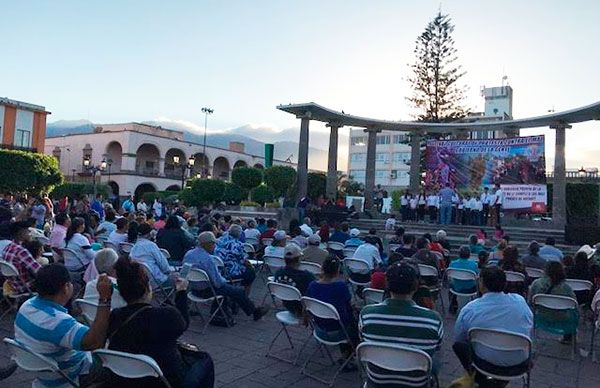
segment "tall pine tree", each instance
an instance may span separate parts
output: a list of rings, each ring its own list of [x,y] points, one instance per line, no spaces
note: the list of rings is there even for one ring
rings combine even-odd
[[[465,73],[460,65],[456,64],[457,57],[452,34],[454,28],[449,15],[443,15],[440,10],[433,20],[429,22],[423,33],[417,38],[414,52],[416,57],[415,63],[411,65],[412,75],[408,79],[414,94],[407,98],[418,112],[415,116],[418,121],[431,122],[450,122],[465,117],[469,111],[462,104],[467,88],[458,82]]]

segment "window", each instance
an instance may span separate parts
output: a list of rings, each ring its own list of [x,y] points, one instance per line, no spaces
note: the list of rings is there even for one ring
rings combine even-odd
[[[351,140],[351,144],[355,146],[363,146],[366,144],[364,135],[360,137],[352,137]]]
[[[34,113],[30,111],[26,111],[18,109],[16,115],[15,128],[15,132],[14,145],[18,147],[31,148],[32,144],[32,140],[33,122]]]
[[[380,135],[382,136],[377,136],[376,140],[376,144],[379,145],[385,145],[390,144],[390,136],[388,135]]]
[[[365,161],[365,158],[366,154],[364,153],[352,153],[350,156],[350,161],[353,162],[361,162]]]
[[[376,153],[376,162],[380,162],[384,163],[385,162],[389,162],[389,153]]]
[[[349,175],[356,180],[364,179],[365,177],[365,170],[350,170],[350,174]]]
[[[396,162],[401,162],[405,163],[410,162],[411,157],[411,153],[409,152],[397,152],[393,153],[393,161]]]
[[[399,135],[394,135],[393,138],[393,143],[396,144],[404,144],[409,141],[409,139],[407,135],[403,134]]]
[[[155,165],[154,161],[146,161],[145,164],[146,169],[154,169],[154,163]]]

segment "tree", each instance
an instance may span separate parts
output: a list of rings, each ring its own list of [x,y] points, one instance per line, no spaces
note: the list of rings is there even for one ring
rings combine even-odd
[[[179,197],[187,206],[199,206],[210,205],[220,200],[222,200],[225,189],[225,182],[217,179],[193,179],[188,182],[188,187],[180,192]]]
[[[268,186],[264,185],[260,185],[254,189],[252,193],[252,197],[254,201],[258,203],[262,206],[264,206],[264,204],[269,202],[273,202],[274,198],[274,194],[272,189]]]
[[[59,199],[67,196],[72,199],[78,199],[85,195],[89,196],[93,195],[94,189],[92,183],[62,183],[61,185],[55,186],[51,192],[51,197],[55,199]],[[104,198],[108,198],[110,191],[110,187],[106,184],[96,184],[96,190],[97,194],[101,194]]]
[[[456,65],[457,57],[452,36],[454,26],[449,16],[438,12],[434,19],[430,21],[424,31],[416,40],[416,46],[414,52],[416,56],[415,64],[410,65],[413,74],[408,79],[414,94],[407,98],[419,112],[416,117],[419,121],[430,122],[449,122],[465,117],[469,111],[462,104],[467,88],[458,82],[465,73],[460,65]]]
[[[226,182],[222,200],[229,205],[236,205],[240,203],[244,199],[248,197],[247,190],[242,189],[241,187],[233,183],[227,183]]]
[[[324,173],[310,172],[308,174],[308,197],[315,200],[321,195],[325,196],[326,192],[326,187],[327,177]]]
[[[259,186],[262,182],[263,177],[262,174],[262,170],[252,167],[240,167],[233,169],[231,178],[233,183],[244,189],[248,190],[250,195],[252,189]]]
[[[58,160],[53,156],[30,152],[11,150],[0,150],[0,164],[3,168],[0,171],[0,191],[7,192],[15,192],[26,193],[36,195],[44,191],[51,191],[53,187],[63,182],[63,177],[59,168]]]
[[[272,189],[275,196],[280,197],[284,196],[290,187],[295,183],[296,179],[296,170],[291,167],[287,166],[273,166],[264,170],[264,180],[267,185]]]

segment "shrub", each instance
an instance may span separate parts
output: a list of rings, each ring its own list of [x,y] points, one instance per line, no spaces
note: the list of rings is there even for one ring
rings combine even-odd
[[[402,191],[400,190],[396,190],[391,192],[391,196],[392,200],[391,203],[391,207],[392,211],[400,211],[400,200],[402,195]]]
[[[308,172],[308,197],[315,200],[320,196],[325,196],[326,192],[326,186],[327,178],[326,174],[318,172]]]
[[[180,194],[179,193],[179,191],[156,191],[152,192],[145,192],[143,195],[143,199],[148,203],[152,203],[157,198],[162,200],[166,200],[169,197]]]
[[[225,182],[217,179],[193,179],[188,182],[188,187],[180,192],[179,197],[187,206],[194,206],[198,207],[200,206],[211,205],[218,201],[222,200],[225,189]]]
[[[267,185],[272,189],[273,193],[276,197],[280,197],[284,196],[289,188],[295,183],[296,179],[296,170],[291,167],[287,166],[274,166],[264,170],[264,180]]]
[[[252,167],[239,167],[232,170],[232,182],[240,187],[250,191],[261,184],[263,178],[262,174],[262,170]]]
[[[0,181],[0,191],[25,193],[36,195],[44,191],[52,191],[53,187],[63,182],[63,177],[59,168],[58,160],[54,156],[30,152],[2,149],[0,152]]]
[[[265,204],[266,209],[267,208],[280,208],[281,206],[282,205],[278,202],[269,202]]]
[[[225,183],[225,189],[222,200],[229,205],[234,205],[238,204],[245,198],[247,198],[247,190],[242,189],[241,187],[233,183]]]
[[[260,204],[257,203],[253,201],[252,201],[245,200],[240,202],[240,206],[255,207],[260,207]]]
[[[261,185],[253,190],[252,192],[252,196],[253,200],[261,204],[263,204],[267,202],[271,202],[275,199],[274,198],[273,190],[269,187],[265,185]]]

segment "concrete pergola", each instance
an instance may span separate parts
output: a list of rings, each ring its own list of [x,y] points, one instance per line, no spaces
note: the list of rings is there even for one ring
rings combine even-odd
[[[565,130],[571,128],[571,124],[600,119],[600,101],[593,104],[570,110],[541,116],[514,120],[481,122],[441,123],[430,123],[373,119],[343,113],[327,108],[313,102],[300,104],[278,105],[277,109],[294,115],[301,120],[298,159],[298,188],[300,197],[305,196],[307,192],[309,133],[309,124],[311,120],[325,122],[330,129],[330,140],[328,157],[327,190],[328,197],[335,196],[336,190],[337,168],[338,131],[342,126],[362,127],[367,134],[367,154],[365,184],[365,208],[371,208],[373,201],[373,191],[375,184],[376,135],[383,130],[405,132],[410,132],[411,138],[410,186],[413,191],[418,190],[421,178],[419,169],[420,161],[420,142],[424,133],[452,133],[458,138],[467,138],[470,131],[503,131],[510,137],[516,135],[518,129],[529,128],[548,127],[556,131],[554,170],[553,207],[553,221],[556,227],[563,228],[566,222],[566,191]]]

